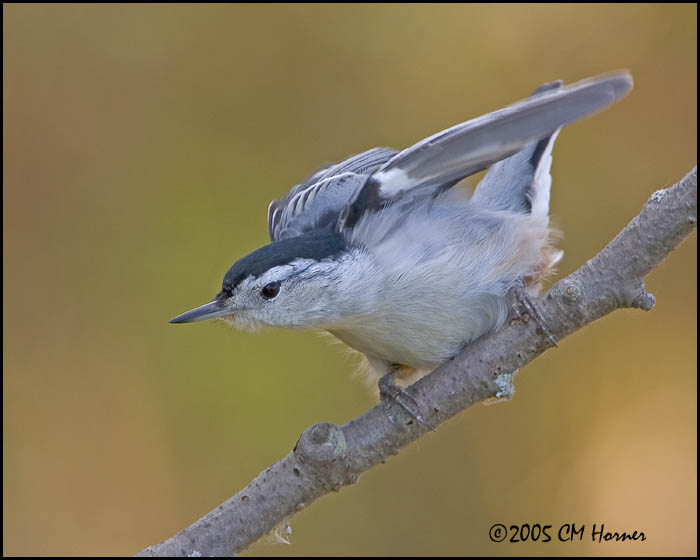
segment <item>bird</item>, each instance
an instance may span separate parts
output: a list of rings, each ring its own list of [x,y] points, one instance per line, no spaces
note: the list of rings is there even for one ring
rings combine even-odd
[[[524,298],[538,294],[542,284],[564,253],[555,247],[557,235],[549,220],[552,148],[562,127],[607,108],[625,96],[634,86],[628,70],[618,70],[565,85],[559,80],[543,84],[523,100],[441,131],[403,150],[374,148],[321,168],[269,205],[267,217],[270,242],[236,261],[224,275],[221,291],[209,302],[173,318],[170,323],[187,323],[216,318],[242,331],[267,327],[324,330],[364,356],[372,379],[379,380],[380,396],[403,380],[413,380],[458,354],[470,343],[506,324],[510,308],[508,294],[519,287]],[[464,189],[452,188],[465,178],[488,168],[471,197]]]

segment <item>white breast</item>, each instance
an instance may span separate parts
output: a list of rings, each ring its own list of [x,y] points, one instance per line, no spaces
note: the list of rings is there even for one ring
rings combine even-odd
[[[371,311],[351,317],[330,331],[348,345],[374,358],[421,368],[433,368],[458,353],[466,344],[502,325],[508,314],[507,291],[517,278],[533,275],[542,268],[543,250],[547,243],[547,221],[530,215],[480,208],[463,198],[449,196],[436,199],[434,203],[414,206],[409,212],[393,206],[368,217],[358,224],[353,237],[366,247],[374,265],[362,267],[372,277],[359,279],[355,285],[373,286]]]

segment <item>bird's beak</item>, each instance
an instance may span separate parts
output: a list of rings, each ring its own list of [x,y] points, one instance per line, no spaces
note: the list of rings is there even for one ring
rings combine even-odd
[[[200,321],[227,315],[232,313],[231,309],[226,308],[221,300],[215,300],[211,302],[188,311],[170,320],[169,323],[187,323]]]

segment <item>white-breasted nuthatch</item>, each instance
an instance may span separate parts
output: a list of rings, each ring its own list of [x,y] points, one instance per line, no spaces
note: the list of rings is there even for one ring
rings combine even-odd
[[[532,294],[563,253],[554,249],[549,220],[551,149],[561,127],[610,106],[629,92],[633,85],[630,73],[619,71],[567,85],[556,81],[539,87],[529,98],[433,135],[400,152],[379,147],[322,168],[268,207],[268,224],[271,242],[237,261],[225,275],[221,292],[211,302],[173,318],[171,323],[184,323],[219,317],[239,330],[272,327],[324,329],[365,355],[375,374],[431,369],[459,353],[470,342],[504,324],[509,310],[508,291],[520,281]],[[491,167],[470,198],[453,186],[465,177]]]

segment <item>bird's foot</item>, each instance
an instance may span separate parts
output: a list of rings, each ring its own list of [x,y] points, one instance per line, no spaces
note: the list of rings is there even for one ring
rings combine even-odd
[[[424,419],[419,410],[419,402],[408,392],[395,384],[394,376],[397,372],[396,368],[380,378],[378,383],[379,391],[379,395],[382,402],[395,402],[420,424],[427,429],[435,432],[435,428]]]
[[[556,341],[542,315],[530,297],[522,279],[518,279],[512,289],[515,300],[514,310],[520,319],[525,323],[532,317],[545,335],[548,341],[553,347],[557,347]],[[524,313],[521,309],[521,306],[524,310]]]

